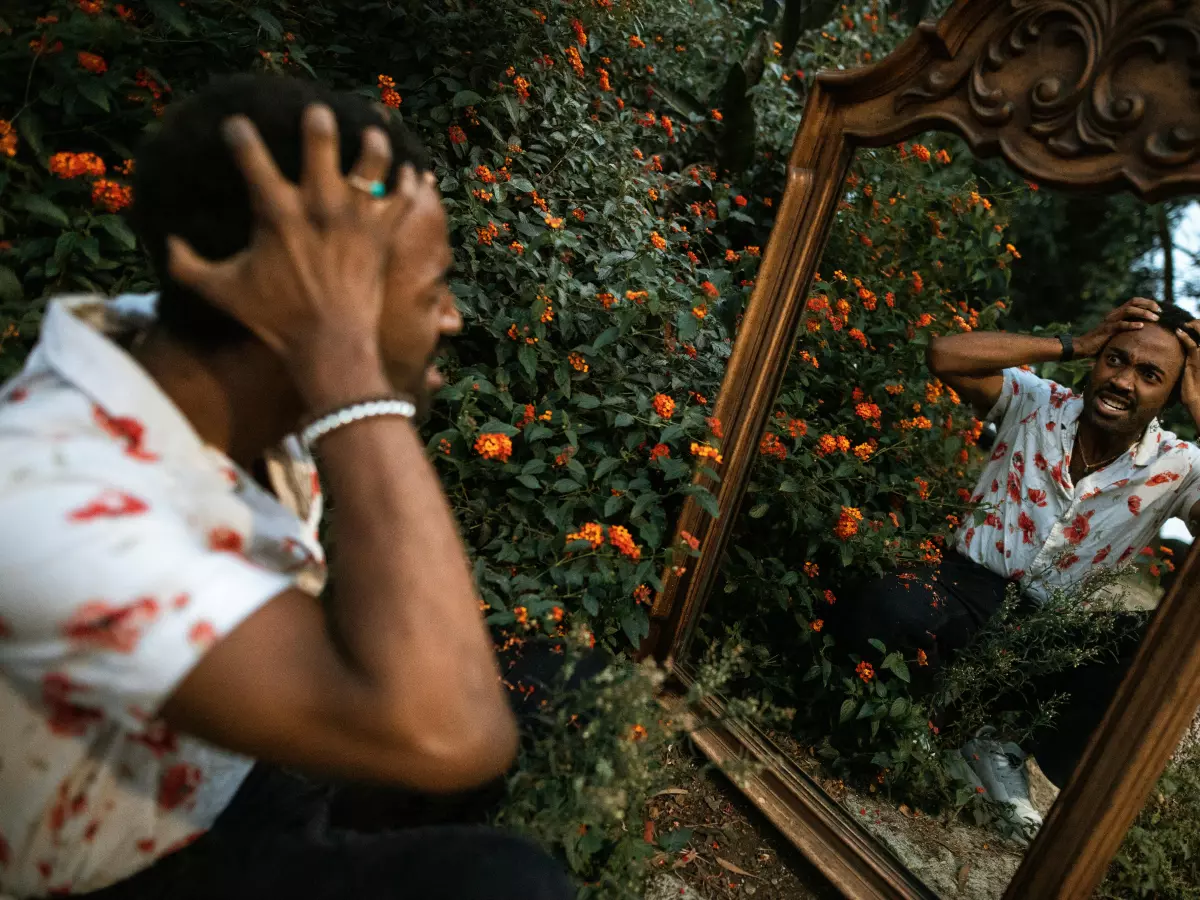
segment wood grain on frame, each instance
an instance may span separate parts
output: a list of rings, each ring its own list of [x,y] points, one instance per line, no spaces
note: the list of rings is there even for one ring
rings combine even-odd
[[[978,157],[999,156],[1019,175],[1053,188],[1095,191],[1129,191],[1151,202],[1200,190],[1200,0],[958,0],[941,21],[924,23],[896,51],[873,67],[817,75],[791,154],[786,189],[751,300],[737,337],[715,411],[725,430],[720,484],[712,485],[722,517],[714,521],[689,499],[676,525],[702,541],[702,553],[683,574],[664,573],[664,588],[653,604],[651,634],[642,648],[662,659],[684,660],[698,618],[712,590],[796,335],[801,312],[856,148],[893,144],[929,130],[959,134]],[[1006,894],[1008,900],[1088,898],[1200,705],[1200,565],[1193,552],[1151,624],[1131,671]],[[839,826],[832,810],[749,732],[725,728],[699,740],[707,755],[720,762],[740,744],[744,753],[767,752],[768,773],[748,796],[851,897],[904,897],[906,879],[881,864],[880,851]],[[875,874],[854,886],[848,879],[856,867]]]

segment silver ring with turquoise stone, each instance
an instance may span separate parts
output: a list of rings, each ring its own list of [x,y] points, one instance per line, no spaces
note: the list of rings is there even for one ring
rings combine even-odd
[[[385,196],[386,192],[386,185],[381,181],[368,179],[355,175],[351,175],[347,177],[347,183],[353,188],[364,192],[375,198],[381,198]]]

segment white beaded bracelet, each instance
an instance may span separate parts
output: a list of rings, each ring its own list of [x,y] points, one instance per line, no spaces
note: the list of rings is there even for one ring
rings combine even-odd
[[[316,442],[334,430],[364,419],[382,416],[399,416],[412,419],[417,413],[415,405],[407,400],[393,399],[380,399],[350,405],[321,417],[303,429],[300,434],[300,440],[305,449],[310,451]]]

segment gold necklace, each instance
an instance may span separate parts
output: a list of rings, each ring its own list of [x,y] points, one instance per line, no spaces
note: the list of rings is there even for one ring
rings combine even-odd
[[[1110,464],[1130,449],[1128,448],[1118,452],[1108,459],[1102,462],[1095,464],[1089,464],[1084,449],[1082,440],[1077,440],[1079,454],[1085,468],[1085,474],[1097,469],[1101,469]]]

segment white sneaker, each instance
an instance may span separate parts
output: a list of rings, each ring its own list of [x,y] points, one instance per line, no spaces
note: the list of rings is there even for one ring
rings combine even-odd
[[[978,737],[966,743],[960,751],[992,800],[1007,809],[1007,820],[1031,838],[1042,825],[1043,819],[1032,804],[1021,751],[1013,744],[1003,744],[990,738]]]

